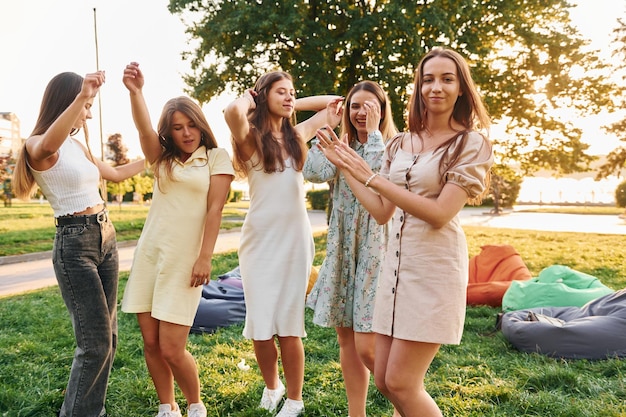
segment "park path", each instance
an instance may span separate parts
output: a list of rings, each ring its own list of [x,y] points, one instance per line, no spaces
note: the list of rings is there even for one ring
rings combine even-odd
[[[584,215],[524,212],[515,210],[496,217],[487,213],[484,208],[473,208],[469,207],[462,210],[460,218],[463,225],[470,225],[499,228],[572,232],[626,235],[626,221],[617,216],[607,215]],[[50,251],[31,255],[0,257],[0,298],[51,286],[57,285],[52,265]],[[223,231],[218,237],[216,244],[215,253],[231,252],[239,247],[240,231]],[[126,271],[130,270],[136,242],[119,242],[120,271]],[[309,215],[314,234],[325,232],[327,228],[325,211],[310,211]]]

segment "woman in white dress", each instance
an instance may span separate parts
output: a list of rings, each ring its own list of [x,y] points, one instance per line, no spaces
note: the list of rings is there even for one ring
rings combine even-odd
[[[226,107],[224,115],[232,135],[235,170],[243,177],[247,177],[250,191],[250,207],[243,226],[239,254],[239,259],[246,304],[246,317],[243,335],[252,340],[258,364],[266,385],[260,406],[270,412],[276,409],[286,390],[279,377],[277,337],[286,381],[287,398],[278,416],[282,417],[297,416],[303,412],[302,390],[304,377],[304,350],[301,338],[306,336],[304,325],[304,312],[307,283],[314,255],[314,246],[305,204],[304,182],[302,170],[307,150],[306,142],[315,136],[315,131],[325,125],[337,126],[341,117],[341,97],[328,95],[296,99],[291,75],[281,71],[274,71],[261,76],[252,89]],[[313,117],[294,125],[294,110],[316,111]]]

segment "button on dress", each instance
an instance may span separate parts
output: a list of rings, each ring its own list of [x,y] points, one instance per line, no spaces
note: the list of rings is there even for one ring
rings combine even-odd
[[[449,223],[438,229],[397,207],[392,223],[392,228],[376,298],[374,318],[374,332],[405,340],[444,344],[460,344],[464,325],[468,276],[468,255],[466,239],[457,214]],[[430,198],[437,198],[443,187],[439,166],[439,162],[444,153],[443,149],[414,155],[403,150],[399,143],[407,135],[399,134],[388,143],[380,175],[388,175],[390,181],[401,187],[407,187],[411,192]],[[485,177],[493,162],[491,147],[478,132],[471,132],[463,139],[459,138],[453,148],[465,142],[465,147],[455,165],[448,168],[444,174],[445,182],[453,183],[464,189],[470,198],[480,195],[485,187]]]

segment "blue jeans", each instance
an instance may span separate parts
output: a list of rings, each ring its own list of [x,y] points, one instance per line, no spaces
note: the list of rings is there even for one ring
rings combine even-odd
[[[57,226],[52,258],[56,276],[61,293],[71,318],[77,347],[76,348],[63,404],[60,411],[59,417],[96,417],[106,414],[104,406],[109,376],[115,355],[117,340],[117,317],[118,255],[114,228],[109,218],[89,224],[70,224]]]

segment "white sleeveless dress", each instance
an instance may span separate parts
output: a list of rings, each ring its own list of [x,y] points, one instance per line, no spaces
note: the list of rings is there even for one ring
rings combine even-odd
[[[256,340],[269,340],[275,335],[305,337],[304,316],[306,291],[314,254],[314,245],[311,227],[306,208],[303,174],[291,167],[291,161],[287,161],[284,172],[264,173],[260,164],[255,164],[258,156],[254,155],[248,163],[248,179],[250,194],[250,206],[243,225],[239,251],[239,260],[246,305],[246,316],[243,334],[246,338]]]

